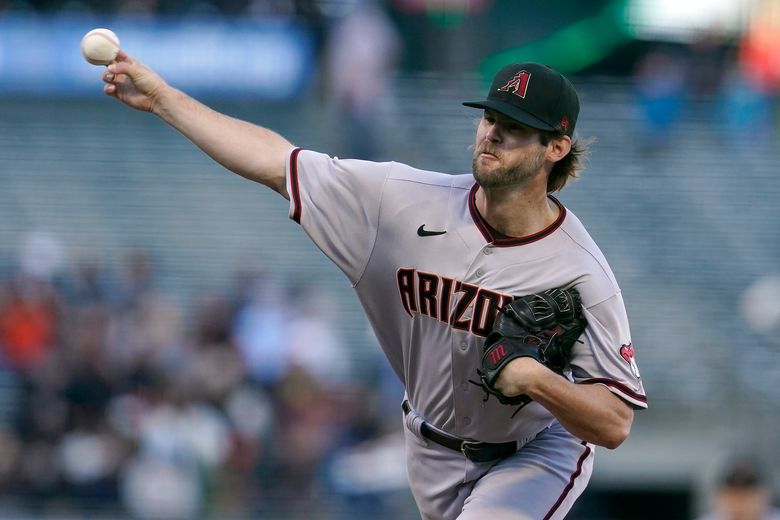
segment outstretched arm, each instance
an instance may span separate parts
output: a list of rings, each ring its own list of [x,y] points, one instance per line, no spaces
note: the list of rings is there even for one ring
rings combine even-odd
[[[292,144],[280,135],[270,130],[217,112],[169,85],[150,68],[121,50],[113,63],[109,65],[103,76],[105,93],[138,110],[152,112],[176,129],[221,165],[237,174],[270,187],[289,200],[285,178],[285,161]]]

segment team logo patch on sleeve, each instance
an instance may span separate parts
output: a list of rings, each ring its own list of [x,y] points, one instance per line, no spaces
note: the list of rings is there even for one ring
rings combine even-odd
[[[620,354],[623,358],[629,365],[635,377],[639,378],[641,377],[635,360],[634,353],[634,349],[632,343],[628,343],[621,346],[620,350]]]

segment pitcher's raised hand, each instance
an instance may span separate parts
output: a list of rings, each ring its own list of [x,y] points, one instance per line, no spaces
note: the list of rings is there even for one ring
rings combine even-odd
[[[125,52],[120,49],[115,61],[108,65],[103,75],[103,81],[105,82],[104,91],[107,95],[114,97],[131,107],[143,111],[153,111],[157,99],[161,91],[168,87],[167,83],[151,69]]]

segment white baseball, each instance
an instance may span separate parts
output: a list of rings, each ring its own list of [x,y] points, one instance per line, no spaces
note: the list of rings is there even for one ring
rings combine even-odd
[[[120,43],[118,38],[115,33],[108,29],[102,28],[96,28],[85,34],[81,41],[81,50],[84,57],[88,62],[94,65],[106,65],[110,63],[115,59],[120,47]]]

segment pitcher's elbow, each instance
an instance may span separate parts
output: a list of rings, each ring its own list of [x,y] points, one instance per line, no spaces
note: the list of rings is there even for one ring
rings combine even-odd
[[[601,445],[611,450],[615,449],[621,445],[629,436],[631,428],[631,422],[626,423],[614,428],[606,435]]]

